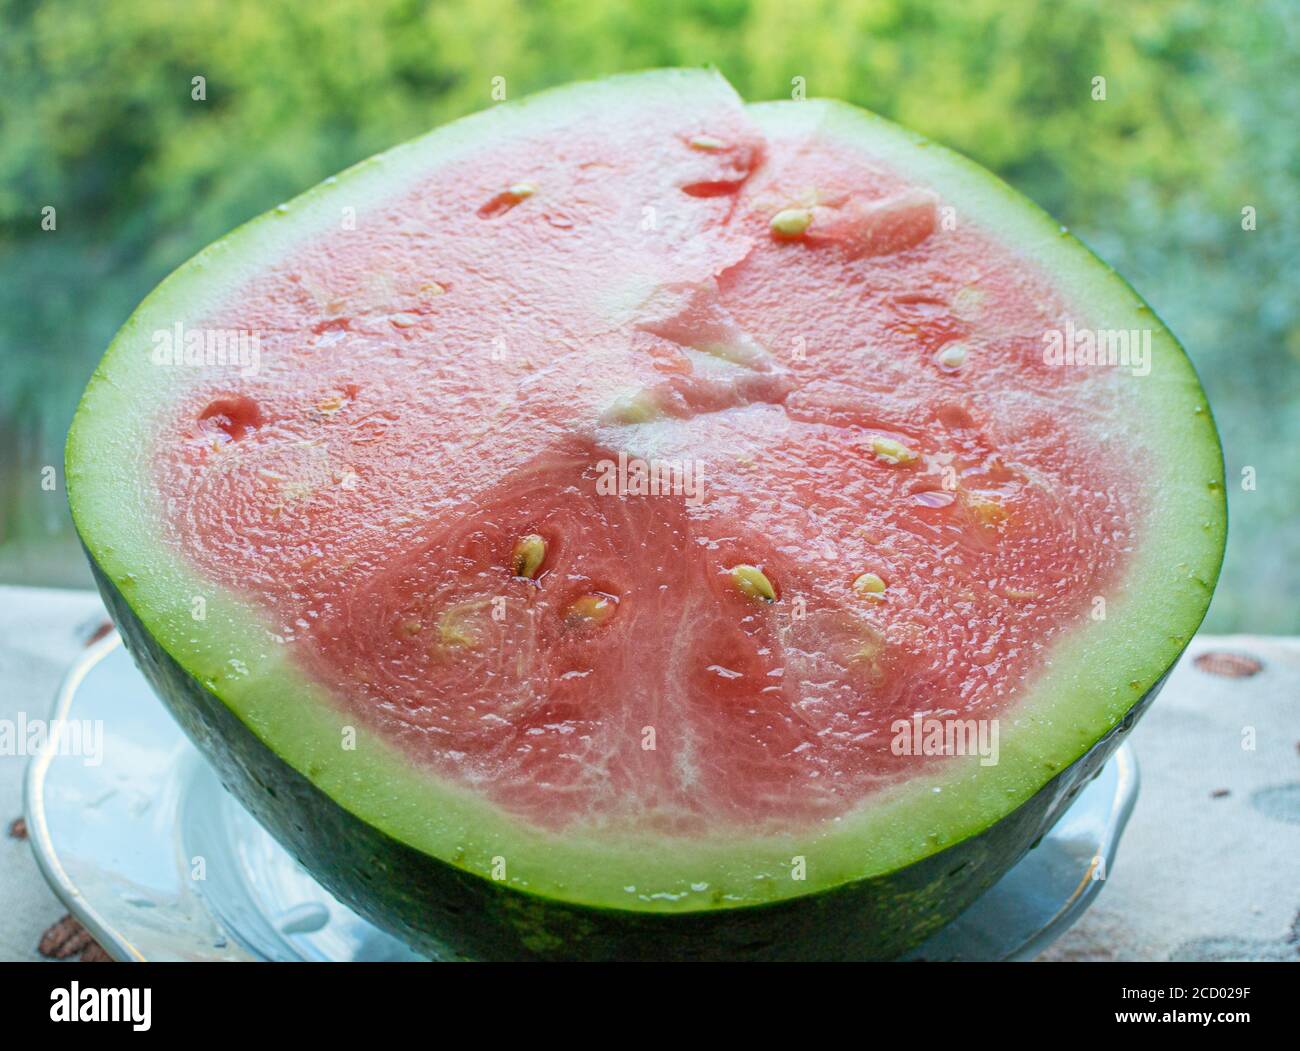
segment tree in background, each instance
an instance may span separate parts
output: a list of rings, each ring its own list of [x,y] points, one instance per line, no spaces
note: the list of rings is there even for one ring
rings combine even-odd
[[[239,0],[77,2],[0,0],[0,492],[0,580],[85,583],[61,495],[41,489],[41,468],[62,463],[61,444],[79,392],[101,352],[139,299],[173,267],[224,232],[360,158],[491,103],[491,77],[505,76],[510,97],[578,78],[659,65],[716,65],[748,99],[784,97],[801,76],[810,94],[841,97],[890,116],[985,163],[1074,228],[1135,282],[1183,339],[1205,379],[1225,440],[1230,483],[1250,465],[1260,480],[1252,493],[1230,484],[1234,539],[1210,623],[1216,629],[1296,631],[1300,532],[1287,516],[1300,482],[1300,389],[1300,303],[1287,289],[1300,241],[1289,213],[1300,194],[1296,137],[1300,12],[1282,0],[1246,5],[1145,0],[1118,5],[1082,0],[1007,5],[996,0],[834,0],[663,0],[659,2],[335,0],[316,4]],[[56,208],[57,229],[40,229],[45,206]],[[1256,209],[1258,230],[1241,229],[1245,206]],[[193,99],[195,76],[204,77],[204,100]],[[1091,88],[1105,77],[1104,102]]]

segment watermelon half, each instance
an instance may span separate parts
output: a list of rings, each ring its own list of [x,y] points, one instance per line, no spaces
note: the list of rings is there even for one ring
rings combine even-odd
[[[67,443],[67,473],[74,520],[123,636],[160,695],[244,803],[335,894],[429,955],[480,958],[886,958],[917,944],[991,885],[1046,831],[1154,694],[1205,614],[1227,532],[1221,449],[1200,384],[1180,346],[1131,288],[1034,206],[977,166],[873,115],[831,100],[744,104],[716,73],[672,69],[565,87],[466,118],[355,167],[213,244],[168,278],[123,326],[85,391]]]

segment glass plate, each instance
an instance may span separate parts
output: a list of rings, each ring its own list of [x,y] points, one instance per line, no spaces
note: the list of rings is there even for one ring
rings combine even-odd
[[[115,635],[92,647],[65,680],[57,699],[50,747],[30,763],[26,786],[26,810],[30,838],[40,865],[55,892],[112,956],[120,960],[416,960],[420,957],[333,898],[302,869],[221,786],[217,778],[156,698]],[[1120,837],[1138,794],[1138,769],[1130,746],[1125,742],[1042,842],[961,916],[908,955],[929,960],[1028,960],[1040,953],[1081,915],[1104,883],[1093,874],[1111,870]],[[90,720],[104,728],[99,764],[70,753],[70,723]]]

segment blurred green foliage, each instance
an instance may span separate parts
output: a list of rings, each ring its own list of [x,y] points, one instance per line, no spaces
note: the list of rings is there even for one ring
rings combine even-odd
[[[371,0],[190,0],[184,1],[0,0],[0,546],[0,580],[85,583],[61,494],[40,488],[41,467],[61,464],[61,443],[80,389],[114,331],[141,297],[174,266],[230,228],[371,153],[490,103],[491,77],[505,76],[511,97],[569,80],[659,65],[715,65],[750,99],[788,96],[792,77],[805,77],[809,94],[841,97],[888,115],[980,160],[1046,207],[1130,278],[1183,339],[1205,379],[1227,450],[1233,534],[1225,577],[1211,614],[1213,630],[1300,631],[1300,528],[1295,511],[1300,483],[1300,311],[1294,275],[1300,178],[1295,116],[1300,109],[1300,5],[1279,0],[1248,3],[1070,0],[1010,4],[992,0],[658,0],[552,0],[548,2]],[[1244,492],[1237,481],[1244,466],[1257,469],[1257,489]],[[41,231],[41,208],[57,208],[57,230]],[[191,77],[206,77],[206,102],[191,99]],[[1257,208],[1258,230],[1242,230],[1241,210]],[[1106,77],[1106,101],[1090,97],[1095,76]]]

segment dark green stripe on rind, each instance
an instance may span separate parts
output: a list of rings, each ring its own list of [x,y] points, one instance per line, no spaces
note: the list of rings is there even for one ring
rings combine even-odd
[[[98,587],[136,663],[190,738],[216,769],[224,785],[337,899],[430,957],[487,960],[852,960],[896,958],[953,919],[1011,868],[1053,825],[1104,763],[1165,682],[1162,676],[1117,726],[1019,808],[975,836],[894,873],[771,904],[678,914],[648,913],[579,906],[526,893],[464,871],[405,845],[351,814],[272,752],[214,695],[178,664],[142,625],[118,589],[90,557]]]

